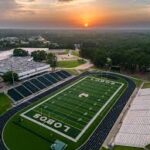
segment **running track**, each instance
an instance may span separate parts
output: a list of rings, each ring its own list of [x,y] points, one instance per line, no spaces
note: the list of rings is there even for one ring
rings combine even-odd
[[[110,111],[102,122],[97,128],[91,136],[86,143],[79,148],[79,150],[99,150],[99,149],[102,145],[110,131],[120,114],[126,104],[133,92],[136,86],[135,85],[133,81],[128,78],[124,76],[118,75],[111,73],[102,73],[101,75],[106,77],[116,79],[117,76],[122,78],[126,80],[128,84],[128,87],[124,93]],[[80,75],[81,76],[74,77],[74,78],[51,89],[45,92],[40,95],[33,98],[28,101],[21,104],[15,107],[14,107],[8,111],[2,116],[0,118],[0,150],[6,150],[6,149],[2,140],[2,132],[4,127],[6,123],[10,118],[12,116],[17,112],[30,105],[34,102],[51,93],[72,82],[73,81],[89,74],[98,74],[94,72],[92,73],[87,72]]]

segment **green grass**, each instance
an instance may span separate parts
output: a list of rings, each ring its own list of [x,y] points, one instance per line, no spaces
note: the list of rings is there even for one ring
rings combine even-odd
[[[11,106],[11,101],[4,93],[0,93],[0,115],[7,111],[7,108],[8,110]]]
[[[145,149],[150,150],[150,144],[145,147],[147,148]]]
[[[72,53],[71,54],[75,56],[78,56],[79,58],[79,51],[72,51]]]
[[[112,149],[115,150],[145,150],[142,148],[130,147],[124,146],[116,146]]]
[[[83,60],[75,60],[71,61],[59,61],[58,63],[58,67],[65,68],[74,68],[81,65],[85,63],[85,61]]]
[[[67,144],[68,144],[68,150],[73,150],[75,149],[85,142],[85,141],[100,122],[101,121],[103,120],[105,116],[117,101],[118,99],[124,91],[126,87],[126,85],[125,85],[112,100],[106,107],[102,113],[101,113],[90,127],[86,132],[80,139],[77,143],[71,141],[53,132],[33,123],[32,122],[25,119],[20,123],[20,119],[18,119],[20,114],[21,113],[30,108],[41,101],[42,101],[53,95],[53,94],[50,95],[43,99],[20,112],[10,119],[5,129],[4,134],[4,139],[6,143],[11,149],[12,150],[20,150],[20,149],[24,150],[28,149],[29,150],[35,150],[33,149],[40,150],[48,150],[52,142],[54,142],[55,139],[57,139],[61,140]],[[22,147],[23,143],[24,140],[26,144],[24,147]],[[123,82],[125,81],[120,80],[119,81]],[[59,91],[55,92],[56,93]]]
[[[142,86],[143,89],[150,88],[150,82],[146,82],[148,83],[144,83],[143,88]]]

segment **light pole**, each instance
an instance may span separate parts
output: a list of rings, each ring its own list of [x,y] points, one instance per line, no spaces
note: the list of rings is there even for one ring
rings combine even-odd
[[[13,71],[13,61],[12,59],[11,70],[12,74],[12,78],[13,86],[15,86],[14,74]]]

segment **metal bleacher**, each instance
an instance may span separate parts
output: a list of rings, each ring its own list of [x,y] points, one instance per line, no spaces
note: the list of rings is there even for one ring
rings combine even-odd
[[[38,88],[29,81],[27,81],[23,83],[23,86],[30,90],[32,93],[35,93],[41,89]]]
[[[31,79],[30,82],[40,89],[42,90],[43,89],[47,87],[38,80],[39,79],[33,78],[35,79]]]
[[[51,73],[52,76],[58,81],[62,80],[62,78],[55,73]]]
[[[61,72],[57,72],[56,74],[60,76],[62,76],[60,77],[64,79],[68,77]]]
[[[23,95],[22,97],[15,89],[11,89],[7,91],[9,92],[7,93],[10,97],[16,101],[18,101],[22,99],[23,99]]]
[[[48,80],[53,83],[57,83],[55,82],[59,81],[50,74],[45,74],[44,77]]]
[[[32,92],[31,92],[25,88],[25,87],[21,85],[21,86],[16,87],[15,90],[19,91],[19,93],[25,97],[26,97],[32,94]]]
[[[41,75],[37,77],[35,77],[29,80],[24,82],[20,85],[16,87],[12,88],[7,91],[8,96],[11,98],[12,98],[12,100],[16,102],[19,101],[39,92],[40,91],[50,87],[60,81],[64,81],[63,80],[68,78],[71,77],[71,74],[67,73],[69,72],[63,71],[56,71],[58,72],[48,73],[47,73],[43,75]]]
[[[42,76],[37,78],[40,82],[44,83],[44,85],[48,86],[52,85],[52,82],[51,82]]]

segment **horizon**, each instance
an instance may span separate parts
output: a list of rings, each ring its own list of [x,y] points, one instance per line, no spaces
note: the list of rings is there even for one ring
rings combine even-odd
[[[55,30],[57,31],[62,30],[75,31],[79,30],[86,31],[122,31],[120,30],[125,31],[127,31],[134,30],[132,31],[137,30],[137,31],[140,30],[138,31],[150,30],[150,27],[107,27],[91,28],[83,28],[85,27],[78,28],[68,27],[70,28],[65,27],[67,28],[63,27],[65,28],[58,27],[60,28],[55,27],[57,28],[50,27],[52,28],[32,28],[34,27],[29,28],[21,27],[16,27],[18,28],[12,27],[8,28],[4,27],[5,28],[0,27],[0,30],[50,30],[48,31]]]
[[[121,0],[80,0],[8,0],[4,1],[0,1],[0,10],[1,14],[0,23],[0,28],[5,29],[3,28],[9,29],[7,28],[18,29],[54,29],[69,28],[73,29],[84,28],[88,29],[103,28],[136,28],[134,29],[150,28],[150,20],[149,22],[150,14],[149,12],[150,2],[147,0],[142,1],[138,0],[129,0],[125,1]]]

